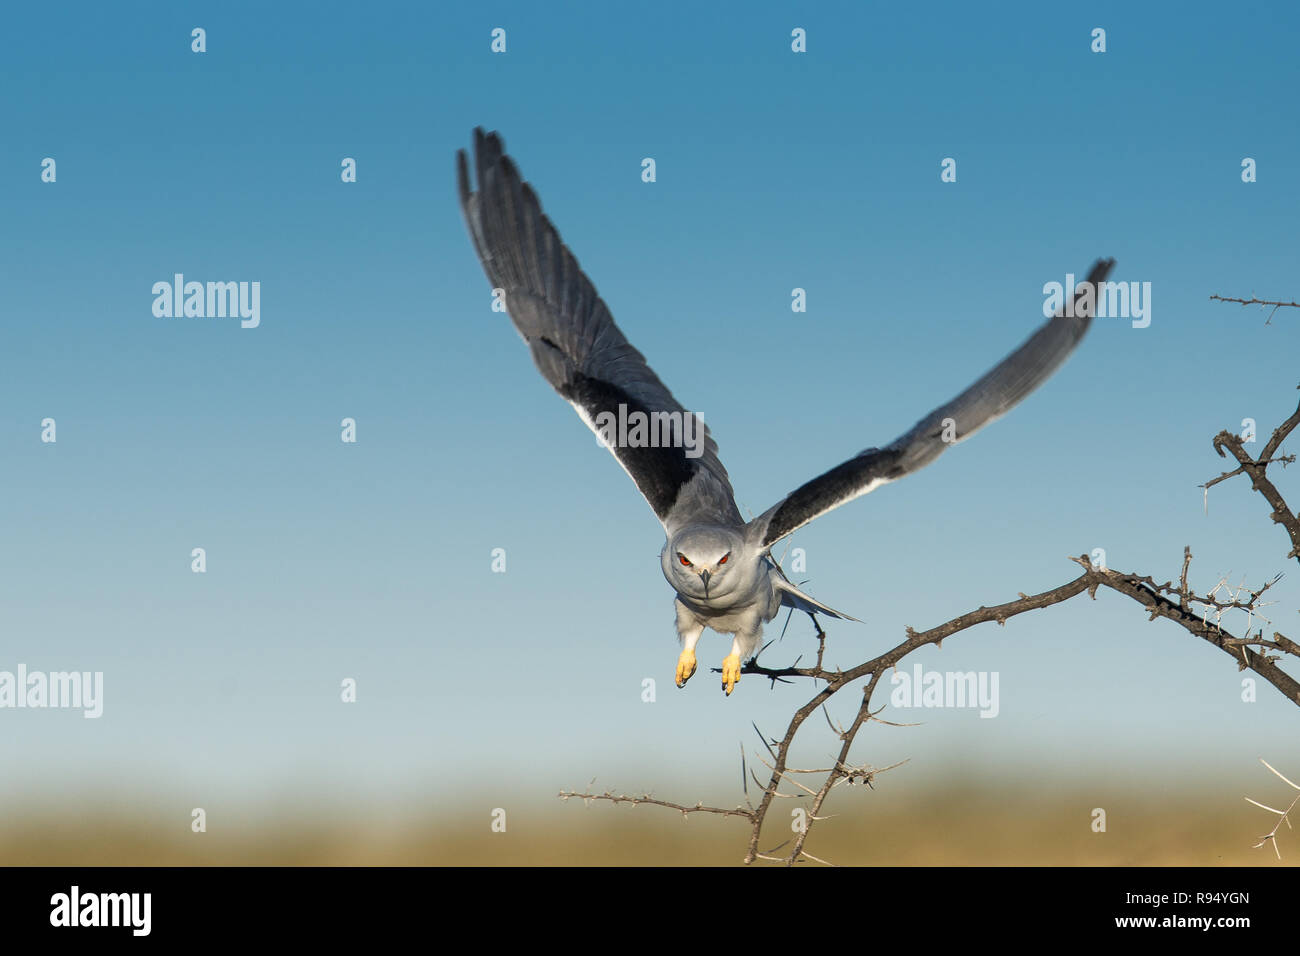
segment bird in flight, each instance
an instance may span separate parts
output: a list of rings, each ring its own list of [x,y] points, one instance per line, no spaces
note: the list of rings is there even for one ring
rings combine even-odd
[[[666,541],[660,557],[663,574],[675,592],[676,627],[682,646],[674,677],[681,688],[696,670],[695,648],[706,628],[733,636],[731,652],[721,664],[722,687],[729,696],[740,678],[742,665],[757,649],[764,626],[784,607],[856,621],[822,604],[791,583],[769,553],[775,544],[821,515],[929,464],[949,446],[967,438],[1008,411],[1052,375],[1078,344],[1092,323],[1095,285],[1105,280],[1115,260],[1099,259],[1070,302],[983,377],[886,446],[869,448],[807,482],[749,522],[742,518],[715,442],[702,422],[682,407],[616,325],[608,309],[542,209],[534,190],[522,179],[499,134],[474,131],[474,167],[478,190],[472,191],[467,153],[458,150],[457,169],[461,208],[482,266],[543,377],[570,403],[630,476],[664,527]]]

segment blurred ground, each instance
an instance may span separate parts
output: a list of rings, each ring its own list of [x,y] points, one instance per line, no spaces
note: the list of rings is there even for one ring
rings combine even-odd
[[[122,809],[95,814],[35,806],[9,807],[0,828],[0,864],[22,865],[734,865],[742,862],[749,828],[745,820],[698,815],[684,822],[678,813],[660,807],[530,801],[507,813],[505,833],[491,831],[490,800],[483,800],[483,813],[449,815],[415,811],[295,813],[281,806],[238,826],[210,818],[208,833],[192,834],[185,823]],[[1280,864],[1271,849],[1251,847],[1273,822],[1266,812],[1212,791],[1201,794],[1108,794],[1073,790],[1036,793],[1027,780],[1006,786],[883,788],[872,791],[859,786],[839,789],[827,812],[839,815],[817,824],[808,843],[809,852],[843,865],[1293,865],[1300,860],[1300,839],[1283,827]],[[768,822],[761,848],[769,849],[791,836],[788,803]],[[1099,805],[1107,811],[1106,833],[1091,830],[1092,810]],[[1252,794],[1267,803],[1268,793]]]

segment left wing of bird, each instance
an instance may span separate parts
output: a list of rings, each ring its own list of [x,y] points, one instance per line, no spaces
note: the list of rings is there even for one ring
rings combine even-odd
[[[1080,342],[1090,326],[1095,308],[1095,294],[1089,302],[1082,284],[1077,289],[1072,309],[1062,308],[995,367],[950,402],[934,410],[903,435],[884,448],[870,448],[801,486],[748,524],[748,537],[766,548],[820,516],[891,481],[916,471],[936,459],[947,447],[964,440],[1011,409],[1053,374]],[[1106,279],[1115,261],[1103,258],[1094,265],[1086,281],[1095,287]]]

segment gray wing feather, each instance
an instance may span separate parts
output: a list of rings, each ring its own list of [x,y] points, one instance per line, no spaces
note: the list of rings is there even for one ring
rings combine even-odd
[[[936,459],[948,446],[966,439],[983,427],[1001,417],[1053,374],[1078,345],[1090,326],[1096,297],[1088,299],[1088,290],[1079,285],[1072,310],[1062,309],[994,368],[950,402],[934,410],[903,435],[884,448],[870,448],[800,487],[748,525],[750,536],[766,548],[821,515],[888,482],[918,470]],[[1094,288],[1107,277],[1115,261],[1107,259],[1096,262],[1086,281]]]
[[[607,308],[543,211],[534,190],[521,177],[498,134],[474,130],[474,160],[478,191],[471,191],[466,153],[458,150],[458,181],[461,205],[474,246],[492,286],[504,290],[505,307],[515,327],[528,344],[538,370],[599,436],[596,422],[604,412],[618,417],[621,404],[627,413],[673,413],[690,416],[618,328]],[[683,440],[667,447],[629,447],[616,444],[610,449],[669,531],[685,522],[710,519],[734,525],[743,525],[726,472],[718,457],[717,446],[700,419],[696,420],[704,445],[689,449]]]

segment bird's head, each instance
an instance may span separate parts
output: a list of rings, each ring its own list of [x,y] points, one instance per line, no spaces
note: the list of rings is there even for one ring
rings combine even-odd
[[[744,566],[744,536],[737,531],[721,527],[688,529],[669,539],[661,556],[664,573],[668,580],[681,595],[706,600],[729,593],[746,575],[744,570],[737,570]]]

